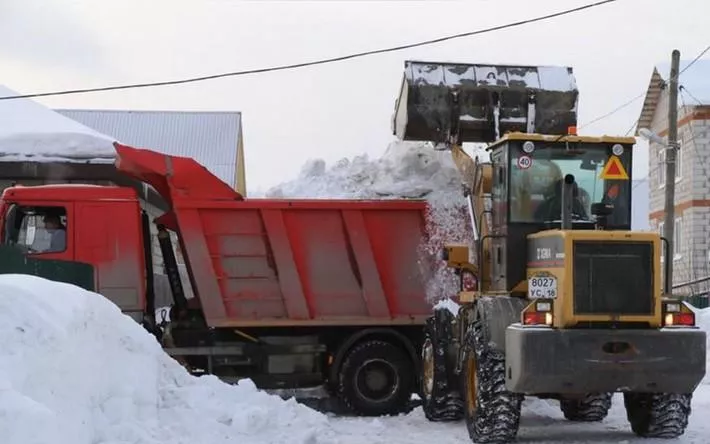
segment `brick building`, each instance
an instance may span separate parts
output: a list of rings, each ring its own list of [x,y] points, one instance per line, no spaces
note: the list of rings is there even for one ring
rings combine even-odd
[[[674,285],[710,275],[710,60],[699,60],[679,76],[678,140],[679,144],[675,190],[675,232],[672,256],[674,271]],[[645,128],[667,140],[668,126],[668,108],[669,94],[667,86],[671,64],[665,63],[654,67],[637,127],[637,136],[640,129]],[[649,141],[649,186],[650,190],[649,221],[651,228],[663,233],[665,183],[665,153],[663,145]],[[706,284],[683,288],[682,293],[705,293],[710,289]],[[681,61],[681,71],[688,65],[690,61]]]

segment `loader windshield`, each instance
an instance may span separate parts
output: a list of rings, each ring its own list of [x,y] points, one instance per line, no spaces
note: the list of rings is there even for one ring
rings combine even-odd
[[[612,204],[614,209],[609,219],[609,226],[625,226],[630,224],[630,178],[631,158],[630,147],[626,147],[623,154],[614,157],[608,144],[573,144],[568,151],[565,143],[535,143],[535,150],[526,154],[522,149],[522,142],[511,143],[509,164],[510,176],[510,218],[512,223],[542,223],[559,220],[561,216],[561,180],[567,174],[572,174],[575,178],[578,189],[573,208],[573,220],[592,221],[591,204],[601,202]],[[613,156],[612,163],[618,160],[627,176],[620,179],[618,165],[614,165],[611,174],[602,174],[605,168],[609,169],[609,162]]]

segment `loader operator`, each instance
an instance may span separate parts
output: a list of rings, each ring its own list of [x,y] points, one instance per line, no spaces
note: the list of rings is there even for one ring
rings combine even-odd
[[[537,208],[534,216],[536,221],[541,222],[558,220],[561,218],[562,202],[562,189],[563,177],[553,183],[545,199]],[[580,198],[579,189],[576,183],[574,186],[572,212],[573,218],[579,220],[589,220],[585,207]]]
[[[43,221],[45,229],[50,235],[50,244],[49,249],[42,251],[46,253],[55,252],[61,252],[65,250],[66,246],[66,229],[61,222],[60,217],[54,214],[48,214],[44,217]]]

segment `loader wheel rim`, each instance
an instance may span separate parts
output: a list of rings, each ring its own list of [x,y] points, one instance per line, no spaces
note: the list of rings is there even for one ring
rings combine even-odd
[[[383,359],[372,359],[363,363],[357,370],[355,374],[355,388],[360,396],[370,402],[385,402],[394,396],[399,387],[399,376],[396,368],[389,362]]]
[[[434,374],[433,351],[433,345],[429,339],[427,339],[424,344],[422,351],[422,363],[423,367],[422,382],[423,394],[426,399],[430,399],[432,395],[434,384]]]
[[[473,414],[477,408],[477,398],[478,382],[476,364],[475,359],[470,356],[467,358],[466,369],[466,376],[467,380],[466,389],[466,404],[469,415]]]

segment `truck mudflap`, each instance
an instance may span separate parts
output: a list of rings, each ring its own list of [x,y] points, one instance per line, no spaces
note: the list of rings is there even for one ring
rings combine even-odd
[[[512,392],[528,394],[577,394],[611,392],[692,393],[704,377],[706,370],[706,333],[698,329],[599,330],[595,329],[570,329],[562,330],[538,327],[523,327],[519,323],[506,328],[506,387]]]

